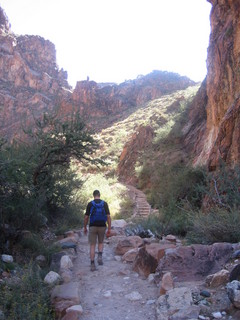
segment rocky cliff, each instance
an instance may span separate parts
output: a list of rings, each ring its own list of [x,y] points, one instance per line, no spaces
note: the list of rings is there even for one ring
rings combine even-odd
[[[8,20],[3,10],[0,7],[0,99],[1,113],[0,130],[1,134],[10,139],[20,135],[20,127],[28,125],[32,123],[33,117],[37,117],[46,112],[50,112],[57,107],[60,115],[70,114],[73,109],[80,112],[86,123],[95,130],[99,130],[107,127],[114,122],[124,118],[131,113],[133,109],[149,100],[160,97],[164,94],[172,92],[179,89],[184,89],[194,83],[190,79],[171,73],[155,71],[148,75],[139,77],[135,80],[127,81],[119,85],[113,84],[99,84],[93,81],[81,81],[77,83],[76,88],[72,91],[67,81],[67,73],[59,69],[56,63],[56,55],[55,46],[49,41],[37,36],[18,36],[12,33],[10,27]]]
[[[218,166],[219,162],[223,161],[229,164],[235,164],[240,162],[240,89],[239,85],[240,79],[240,27],[239,23],[240,9],[240,0],[207,0],[212,4],[212,8],[210,17],[211,25],[211,30],[210,41],[208,50],[207,65],[208,71],[206,81],[202,86],[201,92],[196,98],[193,104],[193,109],[199,110],[200,118],[194,113],[188,125],[185,129],[187,133],[185,141],[187,146],[190,141],[194,141],[192,150],[195,155],[195,164],[208,164],[210,170],[214,170]],[[202,99],[199,99],[201,95]]]

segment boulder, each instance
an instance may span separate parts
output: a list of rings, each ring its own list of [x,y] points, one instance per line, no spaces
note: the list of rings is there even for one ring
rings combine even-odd
[[[165,250],[172,248],[176,248],[174,244],[170,244],[150,243],[152,244],[148,244],[143,247],[139,249],[138,253],[133,263],[133,270],[139,273],[139,274],[147,277],[150,273],[155,273],[159,260],[162,259],[165,254]]]
[[[66,309],[66,313],[64,317],[63,316],[62,320],[79,320],[80,317],[83,313],[83,309],[81,305],[76,305],[72,306]]]
[[[61,278],[59,274],[53,271],[51,271],[45,276],[44,280],[44,284],[45,283],[50,285],[55,284],[60,281]]]
[[[174,281],[171,273],[170,272],[166,272],[168,273],[164,274],[161,282],[160,293],[160,295],[163,295],[170,290],[174,288]]]
[[[183,319],[197,319],[200,311],[200,307],[191,305],[193,304],[191,290],[186,287],[181,287],[179,288],[175,288],[168,291],[167,295],[160,296],[156,302],[157,320],[161,320],[172,319],[176,320]]]
[[[52,303],[54,306],[56,315],[56,319],[61,318],[66,315],[66,309],[74,305],[78,305],[80,303],[79,292],[79,283],[77,282],[72,282],[64,284],[60,285],[57,285],[53,290],[51,294],[51,299]]]
[[[230,271],[224,269],[214,274],[208,275],[205,281],[206,285],[212,288],[222,286],[220,285],[225,285],[229,280]]]
[[[131,236],[127,237],[122,238],[124,239],[119,239],[118,243],[115,250],[116,255],[123,255],[128,251],[131,249],[137,248],[142,246],[144,242],[139,236]]]
[[[78,240],[79,240],[79,236],[78,235],[74,233],[74,235],[72,236],[67,237],[59,240],[55,243],[59,245],[60,245],[60,246],[65,243],[73,243],[77,244]]]
[[[230,283],[227,284],[227,290],[228,296],[233,305],[237,308],[240,309],[240,282],[236,280],[235,280]]]
[[[240,280],[240,264],[239,264],[235,266],[230,273],[230,276],[229,279],[231,283],[233,280]]]
[[[138,250],[138,248],[134,249],[131,249],[125,253],[122,257],[122,261],[125,262],[132,263],[135,259],[138,253],[139,248]]]
[[[116,228],[122,228],[126,227],[127,223],[124,219],[120,219],[116,220],[113,220],[111,224],[111,226],[113,229]]]
[[[165,250],[165,256],[160,260],[156,271],[159,272],[160,277],[166,272],[171,272],[174,278],[176,276],[178,281],[198,280],[202,280],[209,274],[217,272],[221,270],[223,265],[228,261],[232,254],[232,245],[228,243],[216,243],[212,245],[202,245],[182,246]]]
[[[60,264],[60,268],[61,270],[70,269],[74,266],[73,265],[72,261],[68,255],[65,255],[61,257]]]

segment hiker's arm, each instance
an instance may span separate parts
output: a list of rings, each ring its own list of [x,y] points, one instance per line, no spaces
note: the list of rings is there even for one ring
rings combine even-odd
[[[108,225],[107,236],[110,236],[111,230],[111,219],[110,215],[107,215],[107,223]]]
[[[84,217],[84,233],[87,234],[87,228],[89,217],[90,216],[86,215]]]

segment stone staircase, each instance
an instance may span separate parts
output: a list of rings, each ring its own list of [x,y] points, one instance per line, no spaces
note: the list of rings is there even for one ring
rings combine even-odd
[[[127,184],[128,191],[129,189],[129,194],[131,198],[135,204],[134,208],[133,217],[146,217],[150,214],[151,214],[153,210],[152,209],[149,203],[147,202],[146,195],[141,191],[132,186],[128,185]]]

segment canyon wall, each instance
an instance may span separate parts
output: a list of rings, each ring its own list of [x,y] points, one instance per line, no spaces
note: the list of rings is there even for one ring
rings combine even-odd
[[[191,141],[193,146],[192,150],[195,155],[195,164],[207,164],[210,170],[215,170],[221,161],[225,162],[232,165],[240,163],[240,60],[240,0],[207,0],[212,4],[212,8],[210,17],[211,27],[211,32],[207,60],[207,67],[208,71],[206,79],[201,88],[201,95],[203,99],[199,99],[199,93],[193,103],[193,110],[199,110],[200,117],[193,111],[193,118],[190,117],[190,126],[185,128],[186,132],[185,145],[187,146]]]

